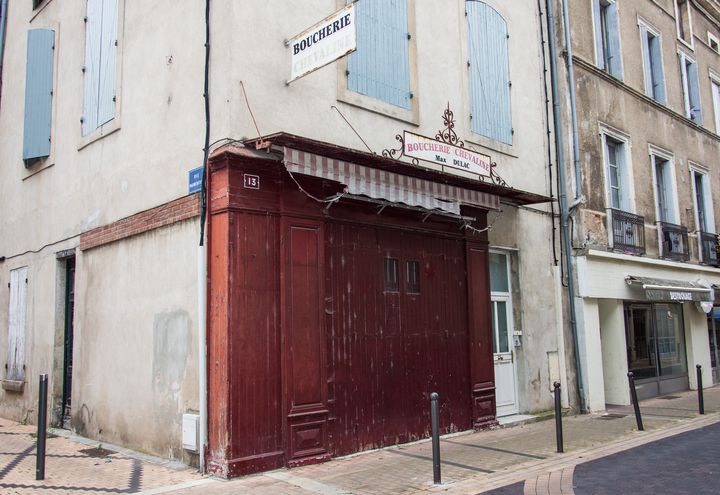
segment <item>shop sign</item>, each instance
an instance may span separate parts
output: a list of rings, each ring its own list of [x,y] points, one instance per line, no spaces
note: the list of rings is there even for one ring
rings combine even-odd
[[[491,173],[491,158],[486,155],[427,137],[404,131],[403,140],[403,154],[409,157],[464,171],[481,176],[489,177]]]
[[[681,302],[686,301],[702,301],[708,299],[709,295],[707,293],[703,293],[679,291],[675,291],[651,289],[647,289],[645,292],[648,300],[657,301],[677,301]]]
[[[285,42],[291,52],[291,73],[289,83],[356,50],[355,6],[353,2]]]

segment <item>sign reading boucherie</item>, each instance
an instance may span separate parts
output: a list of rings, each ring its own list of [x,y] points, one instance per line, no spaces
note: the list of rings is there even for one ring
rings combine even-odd
[[[423,136],[404,131],[403,141],[404,139],[403,152],[406,156],[467,172],[473,174],[490,177],[491,173],[491,158],[486,155]]]
[[[356,49],[355,9],[353,2],[287,41],[286,45],[291,48],[291,73],[289,83],[348,54]]]

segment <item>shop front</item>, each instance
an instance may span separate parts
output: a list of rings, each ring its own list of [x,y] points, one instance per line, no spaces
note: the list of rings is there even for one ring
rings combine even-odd
[[[500,198],[522,204],[546,199],[491,182],[478,181],[287,134],[277,134],[243,147],[229,146],[214,153],[210,161],[208,254],[209,470],[228,477],[274,468],[322,461],[335,456],[419,439],[429,436],[429,393],[438,392],[441,398],[441,429],[443,433],[495,425],[497,391],[494,376],[487,229],[488,212],[499,210]]]

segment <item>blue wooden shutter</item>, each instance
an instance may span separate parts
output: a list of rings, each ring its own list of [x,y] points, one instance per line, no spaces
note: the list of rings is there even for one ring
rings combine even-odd
[[[348,56],[348,89],[386,102],[405,109],[411,109],[411,97],[409,59],[409,40],[407,10],[407,0],[360,0],[356,5],[357,50]]]
[[[652,77],[653,90],[654,98],[658,101],[664,103],[666,102],[665,84],[662,61],[661,38],[658,36],[653,36],[649,41],[649,52],[651,61]]]
[[[645,94],[651,97],[654,97],[652,59],[650,50],[649,33],[647,27],[643,25],[640,25],[641,49],[642,53],[643,71],[644,78]]]
[[[623,78],[621,58],[620,40],[619,19],[617,6],[617,2],[612,2],[606,7],[607,41],[608,46],[605,47],[608,52],[607,57],[608,61],[608,65],[607,69],[610,74],[619,79]]]
[[[484,3],[476,1],[467,1],[466,5],[468,24],[470,63],[470,78],[472,131],[507,144],[512,144],[512,128],[508,52],[507,40],[508,36],[506,23],[499,13]]]
[[[82,134],[87,135],[98,127],[99,89],[102,22],[102,0],[87,0],[86,23],[86,37],[84,79],[84,100]]]
[[[49,156],[50,150],[52,102],[54,31],[46,29],[33,29],[28,31],[27,46],[24,129],[23,159],[27,160]]]
[[[593,20],[594,24],[596,59],[596,65],[601,69],[605,69],[605,59],[603,39],[603,34],[601,18],[601,11],[600,0],[592,0]]]
[[[102,0],[102,25],[100,41],[100,48],[101,52],[100,59],[98,115],[98,127],[113,119],[115,115],[117,48],[118,0]]]
[[[687,66],[687,73],[689,97],[690,113],[690,118],[697,123],[702,123],[702,114],[700,100],[700,94],[698,72],[697,63],[689,63]]]

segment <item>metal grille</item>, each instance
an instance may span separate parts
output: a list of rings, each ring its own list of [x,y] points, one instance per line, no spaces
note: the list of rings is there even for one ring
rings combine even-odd
[[[678,261],[689,261],[688,233],[687,228],[683,226],[662,222],[658,222],[660,230],[661,250],[663,258]]]
[[[718,253],[718,235],[716,234],[704,232],[699,232],[701,243],[702,259],[702,263],[713,266],[719,266]]]
[[[614,209],[610,209],[612,229],[613,249],[619,251],[630,254],[645,254],[644,224],[644,217],[620,210]]]

